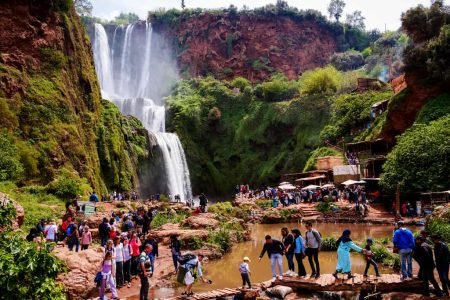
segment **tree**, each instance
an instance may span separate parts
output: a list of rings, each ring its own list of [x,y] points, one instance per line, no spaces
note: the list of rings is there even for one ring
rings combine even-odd
[[[92,16],[93,5],[92,4],[90,0],[74,0],[74,5],[77,13],[81,16]]]
[[[128,14],[121,12],[118,17],[117,15],[112,23],[120,25],[123,24],[128,24],[133,23],[139,21],[139,17],[137,14],[129,12]]]
[[[185,9],[186,5],[185,7],[185,1],[183,0],[181,2],[181,8],[184,9]]]
[[[331,1],[328,7],[328,10],[330,18],[334,17],[336,20],[336,22],[339,22],[340,17],[341,17],[346,4],[343,0],[331,0]]]
[[[347,14],[346,19],[346,24],[353,27],[363,30],[365,28],[365,24],[364,22],[365,18],[366,17],[362,16],[362,12],[358,10],[356,10],[351,14]]]

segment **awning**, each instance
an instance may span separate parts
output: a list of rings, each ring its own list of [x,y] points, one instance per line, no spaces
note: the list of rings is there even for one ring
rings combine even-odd
[[[286,185],[281,185],[277,188],[279,188],[283,190],[294,190],[298,188],[290,184],[284,184]]]
[[[342,184],[347,186],[357,184],[366,184],[366,182],[362,180],[360,181],[350,180],[346,180],[348,181],[344,181]]]
[[[314,190],[321,187],[318,186],[316,185],[309,185],[301,189],[304,190]]]
[[[308,177],[302,178],[295,180],[298,182],[305,181],[309,181],[314,180],[321,179],[325,178],[325,175],[318,175],[320,176]]]
[[[328,183],[330,184],[326,184],[321,187],[322,188],[331,188],[335,187],[334,184]]]

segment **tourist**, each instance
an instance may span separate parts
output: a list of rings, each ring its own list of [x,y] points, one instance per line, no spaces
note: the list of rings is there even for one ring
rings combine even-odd
[[[62,236],[62,240],[64,240],[65,239],[67,235],[66,232],[68,227],[72,222],[72,218],[69,216],[65,217],[63,217],[63,221],[61,225]]]
[[[99,199],[95,191],[93,191],[89,198],[89,201],[92,202],[96,203],[99,202]]]
[[[315,229],[313,229],[311,222],[307,222],[306,225],[305,241],[306,247],[305,254],[307,255],[310,266],[312,271],[311,278],[315,277],[316,279],[320,277],[320,266],[319,262],[318,255],[320,251],[322,240],[320,233]]]
[[[367,243],[365,247],[366,252],[365,257],[366,255],[366,267],[364,273],[364,277],[367,277],[368,272],[370,265],[374,265],[373,266],[375,270],[376,274],[377,277],[381,277],[380,276],[377,263],[375,262],[373,258],[374,256],[373,252],[371,251],[371,247],[373,244],[373,240],[369,238],[368,240],[367,238]]]
[[[151,262],[151,271],[150,275],[152,276],[154,272],[154,267],[155,259],[158,258],[159,254],[158,249],[158,244],[154,237],[150,235],[149,235],[143,244],[144,245],[148,245],[148,244],[152,246],[152,251],[149,255]]]
[[[87,222],[85,219],[78,228],[78,231],[81,233],[85,232],[84,231],[84,227],[87,226]]]
[[[440,288],[435,278],[433,273],[435,266],[432,249],[426,242],[425,244],[425,239],[420,235],[415,238],[415,246],[413,254],[414,258],[417,262],[421,268],[422,272],[422,278],[424,290],[424,295],[428,297],[430,293],[429,288],[429,282],[433,285],[436,295],[439,297],[443,296],[442,290]]]
[[[130,245],[127,237],[126,236],[123,240],[123,244],[124,262],[123,269],[124,275],[124,279],[125,283],[129,289],[131,286],[131,263],[132,259],[131,252],[132,254],[132,249],[131,245]]]
[[[338,273],[348,274],[348,279],[355,278],[351,273],[350,249],[352,249],[357,252],[366,252],[366,250],[361,248],[355,244],[353,242],[350,237],[351,233],[349,229],[343,231],[342,235],[336,243],[338,246],[337,254],[338,256],[338,260],[335,273],[332,274],[337,280],[338,276]]]
[[[109,238],[109,231],[110,229],[107,218],[105,217],[100,225],[99,224],[98,230],[101,243],[101,246],[104,248]]]
[[[201,194],[199,197],[199,202],[202,213],[205,213],[207,210],[207,206],[208,200],[205,195],[206,194],[202,193]]]
[[[288,266],[288,272],[285,274],[288,276],[295,276],[294,254],[295,246],[294,241],[294,237],[290,232],[289,234],[288,228],[285,227],[281,229],[282,238],[282,242],[285,248],[285,255],[287,260]]]
[[[117,288],[121,288],[123,286],[124,282],[123,266],[124,258],[124,254],[123,245],[120,241],[120,237],[115,237],[113,241],[114,241],[114,247],[116,255],[115,258],[116,268],[116,272],[115,279],[116,277]]]
[[[177,272],[178,266],[178,258],[180,254],[181,246],[180,242],[177,237],[176,235],[171,235],[170,240],[170,248],[172,256],[175,272]]]
[[[47,242],[55,242],[57,237],[57,231],[58,231],[57,227],[55,223],[51,218],[49,221],[49,224],[45,227],[44,231],[45,237]]]
[[[436,267],[442,285],[442,289],[444,293],[448,298],[449,295],[450,284],[449,277],[449,272],[450,254],[448,246],[442,241],[442,237],[438,235],[434,235],[431,237],[434,244],[434,251],[436,263]]]
[[[142,234],[144,225],[144,218],[142,214],[143,212],[139,211],[137,214],[135,224],[136,222],[136,231],[138,235]]]
[[[131,255],[132,259],[131,264],[131,275],[136,276],[138,275],[137,269],[138,271],[139,259],[140,253],[141,241],[136,233],[133,233],[130,241],[130,245],[132,250]]]
[[[45,218],[41,219],[39,223],[36,226],[37,232],[39,236],[41,233],[44,234],[46,225],[45,219],[43,219]]]
[[[133,222],[132,222],[128,216],[125,216],[123,220],[122,231],[123,232],[129,232],[133,230],[134,226]]]
[[[401,268],[401,280],[411,280],[413,275],[412,270],[412,252],[415,246],[414,237],[412,233],[409,229],[405,228],[403,222],[398,222],[399,228],[395,231],[393,240],[394,248],[394,252],[398,252],[400,256],[401,262],[400,260]]]
[[[74,251],[78,252],[79,248],[79,237],[78,228],[74,221],[71,221],[71,222],[67,228],[66,232],[69,250],[69,251],[73,251],[73,247],[75,246],[76,250]]]
[[[153,250],[151,245],[147,244],[142,252],[139,257],[139,275],[141,282],[140,293],[139,300],[148,300],[149,282],[149,281],[148,277],[151,276],[151,261],[150,256],[149,256],[152,251]]]
[[[301,235],[301,233],[299,229],[296,228],[291,231],[294,236],[295,242],[294,254],[297,262],[298,268],[298,276],[303,278],[306,276],[306,272],[305,268],[303,264],[303,259],[306,257],[305,252],[305,246],[304,241]]]
[[[144,219],[142,232],[144,236],[147,235],[149,230],[150,230],[150,226],[153,219],[153,216],[151,210],[150,210],[146,212],[148,213],[144,213],[144,215],[143,219]]]
[[[102,279],[101,286],[99,294],[99,298],[100,300],[104,300],[105,298],[105,294],[106,286],[109,285],[113,298],[111,299],[119,299],[118,297],[114,279],[112,275],[113,263],[112,253],[111,252],[107,252],[106,251],[104,260],[103,260],[101,269]]]
[[[81,240],[81,249],[83,250],[87,250],[89,246],[92,242],[92,235],[90,231],[88,226],[86,224],[83,228]]]
[[[248,288],[251,289],[251,284],[250,279],[251,271],[250,271],[248,263],[252,261],[247,257],[244,257],[243,260],[244,261],[240,264],[239,269],[241,275],[242,281],[242,289],[244,289],[246,284],[248,284]]]
[[[279,276],[280,281],[283,279],[282,264],[282,256],[284,251],[284,247],[282,243],[278,240],[272,239],[270,235],[265,235],[265,243],[259,257],[259,262],[264,255],[266,251],[271,262],[272,277],[272,283],[277,279],[276,272],[276,266],[278,266]]]
[[[199,254],[195,257],[194,257],[183,264],[181,265],[186,271],[185,275],[184,276],[184,282],[186,286],[186,290],[181,294],[188,296],[188,297],[193,295],[192,288],[196,278],[193,273],[194,271],[195,270],[198,277],[205,283],[211,283],[211,281],[204,278],[203,277],[202,269],[201,264],[202,261],[204,256],[201,254]]]

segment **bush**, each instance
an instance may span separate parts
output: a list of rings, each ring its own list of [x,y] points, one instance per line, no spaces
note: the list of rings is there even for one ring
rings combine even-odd
[[[364,60],[363,56],[360,52],[351,50],[343,53],[336,53],[331,56],[330,61],[331,65],[335,67],[338,70],[343,71],[354,70],[364,65]]]
[[[0,133],[0,181],[14,180],[21,176],[24,170],[22,165],[20,162],[20,157],[16,146],[12,137],[5,133]]]
[[[301,76],[299,80],[300,90],[301,94],[305,95],[318,94],[323,94],[332,93],[337,91],[339,86],[340,74],[338,70],[331,66],[328,66],[323,68],[317,68],[313,70],[308,70]]]
[[[163,212],[158,212],[151,222],[151,227],[154,228],[158,228],[165,224],[177,224],[179,223],[188,217],[188,214],[184,212],[179,212],[175,214],[170,214],[170,213],[166,211],[161,211]]]
[[[416,122],[417,123],[427,124],[433,121],[450,114],[450,93],[445,93],[438,96],[428,100],[425,105],[421,110],[418,115]]]
[[[241,92],[247,87],[251,87],[251,85],[250,81],[243,77],[237,77],[233,79],[230,84],[231,84],[232,87],[238,88],[242,91]]]
[[[277,74],[272,76],[271,80],[264,82],[257,86],[257,88],[260,88],[262,92],[262,98],[266,101],[272,102],[281,101],[293,98],[298,92],[298,86],[295,81],[291,81],[281,74]]]
[[[261,209],[266,210],[264,209],[268,209],[272,207],[272,200],[264,200],[260,199],[255,201],[256,205],[258,205]]]
[[[324,213],[331,212],[338,207],[336,205],[332,202],[319,202],[315,207],[317,211]]]
[[[218,245],[223,252],[226,253],[230,251],[232,246],[232,244],[229,231],[226,230],[221,228],[221,229],[214,231],[210,231],[208,237],[208,242],[212,244]]]
[[[450,243],[450,225],[449,220],[435,219],[430,222],[427,222],[426,229],[434,234],[437,234],[441,236],[445,242]]]
[[[219,202],[215,204],[208,206],[208,212],[214,213],[220,216],[230,216],[233,211],[233,207],[231,202],[227,201],[228,202]]]
[[[324,251],[336,251],[338,248],[337,242],[336,238],[332,237],[323,237],[322,239],[321,250]]]
[[[85,191],[90,190],[90,187],[85,178],[78,178],[74,175],[73,175],[66,171],[63,171],[55,180],[47,185],[47,192],[55,195],[61,198],[74,198],[80,194],[84,194]]]

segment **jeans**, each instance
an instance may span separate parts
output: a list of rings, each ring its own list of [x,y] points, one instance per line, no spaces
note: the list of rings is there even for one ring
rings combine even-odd
[[[245,287],[245,284],[248,284],[248,287],[251,288],[251,284],[250,280],[249,275],[248,273],[241,273],[242,283],[243,281],[242,286]]]
[[[178,255],[176,254],[177,255],[172,255],[173,262],[175,269],[175,271],[177,271],[178,265]]]
[[[154,273],[154,266],[155,256],[152,254],[149,255],[151,266],[151,271],[149,272]]]
[[[124,280],[126,282],[130,283],[131,281],[131,259],[125,261],[123,266]]]
[[[401,274],[403,279],[408,278],[412,278],[412,250],[410,249],[400,249],[399,251],[401,267]]]
[[[295,256],[297,262],[298,268],[298,275],[301,276],[306,276],[306,271],[303,264],[303,257],[302,253],[296,253]]]
[[[76,250],[74,251],[78,252],[79,248],[79,239],[77,238],[70,238],[69,237],[68,242],[69,251],[73,251],[73,247],[76,246]]]
[[[122,261],[120,262],[116,262],[116,279],[117,287],[119,287],[123,286],[124,282],[123,266],[123,262]]]
[[[148,277],[144,276],[144,274],[143,273],[139,274],[139,275],[141,282],[140,295],[139,300],[148,300],[149,282],[149,281]]]
[[[312,271],[312,274],[319,275],[320,275],[320,267],[318,257],[318,252],[319,254],[318,248],[307,248],[306,251],[306,255],[308,256],[308,260]],[[314,263],[313,261],[314,258]]]
[[[272,276],[275,277],[276,277],[276,266],[277,264],[280,276],[284,275],[283,274],[282,267],[282,255],[277,253],[275,254],[271,254],[270,260],[271,258],[271,264]]]
[[[288,263],[288,267],[290,271],[295,271],[295,267],[293,259],[294,259],[294,253],[286,253],[286,258]]]
[[[102,236],[100,237],[101,241],[101,246],[104,247],[106,246],[107,242],[109,237],[106,235],[107,236]]]
[[[369,265],[373,265],[377,276],[379,276],[379,272],[378,267],[376,263],[373,259],[371,259],[366,261],[366,267],[364,273],[364,275],[367,275],[369,267],[371,266]]]
[[[442,286],[443,292],[448,295],[449,293],[450,284],[449,277],[449,264],[447,263],[442,264],[444,265],[439,265],[438,264],[437,269]]]

